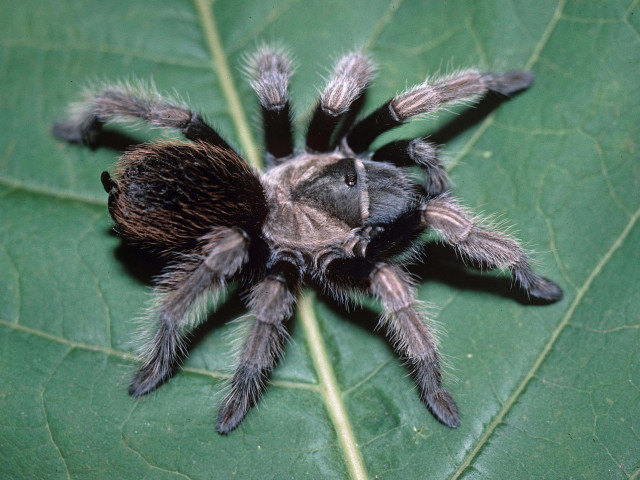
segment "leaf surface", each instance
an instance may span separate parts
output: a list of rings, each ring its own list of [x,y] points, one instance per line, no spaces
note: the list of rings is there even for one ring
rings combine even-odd
[[[640,237],[640,175],[638,147],[640,108],[640,10],[638,1],[439,2],[379,1],[360,2],[164,1],[39,2],[7,1],[0,9],[0,363],[0,478],[417,478],[636,478],[640,469],[640,335],[638,274]],[[48,132],[88,80],[152,77],[160,91],[176,91],[211,119],[218,131],[254,161],[262,153],[254,95],[240,71],[243,56],[264,41],[289,45],[299,66],[291,86],[299,136],[303,132],[320,86],[335,57],[358,45],[371,53],[380,70],[367,98],[366,111],[434,72],[472,66],[495,70],[528,68],[536,74],[534,87],[484,116],[452,124],[453,113],[444,112],[385,135],[379,142],[431,133],[448,143],[443,149],[459,199],[476,211],[495,214],[517,226],[518,236],[534,251],[538,270],[563,285],[565,300],[551,306],[534,306],[518,300],[504,275],[463,269],[443,248],[427,245],[425,266],[416,267],[419,298],[438,306],[433,315],[448,335],[441,335],[441,350],[449,364],[444,380],[462,411],[462,427],[452,431],[438,424],[421,404],[407,372],[376,327],[377,312],[369,306],[349,312],[316,294],[305,292],[297,318],[288,323],[292,336],[266,395],[237,431],[223,438],[214,431],[215,416],[230,366],[229,322],[246,311],[233,290],[197,334],[184,369],[155,393],[138,401],[127,396],[126,385],[133,368],[134,318],[140,315],[149,297],[149,269],[112,234],[99,174],[111,166],[117,154],[107,149],[89,150],[59,143]],[[156,131],[134,134],[141,139],[156,137]]]

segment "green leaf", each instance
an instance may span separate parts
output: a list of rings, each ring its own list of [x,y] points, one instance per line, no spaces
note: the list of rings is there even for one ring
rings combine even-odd
[[[493,478],[638,478],[640,470],[640,335],[638,274],[640,237],[640,174],[638,149],[640,108],[640,9],[638,0],[603,1],[369,2],[156,1],[44,2],[4,1],[0,23],[0,445],[1,478]],[[369,109],[434,72],[476,65],[489,69],[531,69],[537,76],[533,87],[467,128],[460,128],[444,148],[457,196],[473,210],[496,214],[517,225],[519,237],[536,252],[537,269],[565,287],[565,300],[550,306],[525,305],[510,293],[505,275],[472,272],[446,259],[442,249],[429,248],[418,289],[419,298],[441,307],[434,315],[448,335],[441,337],[441,350],[451,366],[444,379],[462,411],[462,427],[452,431],[436,422],[420,402],[406,370],[376,328],[377,313],[367,308],[350,312],[307,291],[290,326],[292,338],[265,397],[237,431],[223,438],[214,431],[215,416],[231,363],[228,322],[246,311],[234,292],[200,332],[183,370],[155,393],[138,401],[127,396],[126,383],[135,366],[132,354],[138,316],[148,300],[149,279],[111,231],[99,174],[111,167],[116,155],[108,149],[89,150],[57,142],[48,132],[88,80],[152,77],[161,91],[177,91],[210,118],[218,130],[254,161],[262,150],[254,119],[257,101],[239,70],[243,56],[264,41],[289,45],[300,65],[290,87],[300,134],[333,58],[357,45],[367,49],[379,65],[379,75],[366,101]],[[436,131],[454,118],[448,112],[385,135],[381,142]]]

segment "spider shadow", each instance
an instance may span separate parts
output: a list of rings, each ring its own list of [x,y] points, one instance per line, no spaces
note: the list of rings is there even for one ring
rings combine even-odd
[[[114,252],[116,259],[121,263],[128,275],[132,277],[142,284],[151,287],[156,284],[155,279],[160,275],[170,262],[160,254],[152,250],[121,242]],[[219,302],[215,311],[208,315],[206,320],[193,330],[191,343],[195,346],[207,333],[213,330],[218,326],[238,317],[247,311],[242,300],[243,289],[238,284],[234,289],[234,283],[239,283],[231,281],[231,286],[225,289],[232,292],[225,299]],[[109,235],[118,236],[112,229]],[[216,320],[211,319],[216,316]]]
[[[463,264],[457,256],[453,248],[432,241],[423,246],[423,262],[411,265],[409,269],[411,274],[416,278],[418,283],[438,282],[454,287],[456,291],[471,291],[514,300],[523,305],[544,304],[549,302],[538,302],[531,300],[518,288],[513,285],[509,275],[496,276],[484,274]],[[387,328],[380,322],[381,312],[370,307],[353,302],[348,309],[348,321],[364,331],[377,337],[384,345],[387,351],[394,356],[398,356],[398,351],[394,348],[393,341],[387,334]],[[333,298],[321,292],[319,287],[315,287],[318,297],[328,309],[339,318],[345,318],[345,306]],[[399,359],[405,366],[410,376],[417,382],[416,372],[407,362],[407,358],[400,355]],[[433,410],[427,406],[433,415]]]
[[[129,244],[121,240],[119,245],[114,250],[114,255],[117,261],[121,264],[128,275],[136,280],[140,283],[147,286],[153,286],[154,282],[154,278],[161,274],[162,270],[167,266],[168,262],[163,256],[152,250]],[[120,239],[120,237],[111,227],[108,232],[110,236],[116,237]]]
[[[524,290],[515,284],[510,274],[498,274],[496,270],[489,270],[493,273],[485,273],[480,265],[462,261],[454,248],[438,242],[429,242],[422,247],[421,252],[425,261],[411,265],[409,269],[411,273],[420,278],[423,283],[433,281],[447,285],[461,291],[472,291],[513,300],[525,306],[530,305],[547,305],[554,302],[529,297]]]
[[[88,147],[92,150],[96,150],[102,148],[123,152],[144,143],[141,139],[136,138],[126,133],[120,131],[107,128],[104,128],[94,134],[91,143]]]
[[[165,383],[179,370],[184,361],[195,348],[199,345],[215,330],[225,324],[242,316],[247,310],[242,299],[243,289],[238,285],[234,286],[232,281],[230,287],[226,288],[228,295],[222,294],[223,299],[217,302],[216,308],[211,310],[199,325],[189,332],[185,340],[184,354],[177,361],[171,374],[160,384],[156,386],[155,390]],[[169,263],[168,259],[157,252],[126,243],[122,241],[119,246],[115,248],[114,255],[124,268],[127,274],[143,285],[151,288],[157,283],[153,280],[160,275]],[[110,235],[118,236],[114,231],[110,230]]]
[[[430,242],[422,246],[421,252],[423,261],[409,265],[409,272],[418,279],[418,283],[425,283],[434,282],[447,285],[458,291],[467,291],[480,293],[512,300],[524,306],[533,305],[547,305],[553,302],[530,298],[523,290],[514,284],[510,275],[488,274],[481,271],[478,265],[465,265],[457,255],[455,249],[437,242]],[[378,328],[379,320],[381,314],[370,307],[353,302],[347,309],[349,321],[384,340],[393,352],[393,348],[383,329]],[[338,316],[344,316],[345,306],[333,298],[322,292],[320,288],[315,287],[318,296],[331,311]]]
[[[347,307],[345,305],[326,293],[317,285],[312,285],[311,288],[315,292],[316,296],[323,304],[327,308],[338,318],[345,318],[345,312],[349,322],[355,325],[368,333],[376,336],[384,342],[392,352],[394,351],[386,336],[383,328],[379,328],[379,321],[381,317],[381,311],[376,311],[368,306],[355,301],[350,301]]]
[[[445,144],[465,131],[481,122],[504,103],[523,92],[519,91],[508,97],[494,92],[489,92],[476,104],[466,109],[426,137],[429,141],[440,145]]]

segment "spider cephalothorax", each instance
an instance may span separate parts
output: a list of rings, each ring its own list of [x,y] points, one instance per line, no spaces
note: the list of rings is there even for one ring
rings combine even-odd
[[[411,280],[402,265],[422,232],[430,228],[475,266],[508,269],[519,287],[532,297],[549,302],[562,298],[560,287],[532,271],[527,255],[515,240],[467,215],[449,192],[448,179],[433,144],[422,138],[392,142],[369,154],[366,149],[378,135],[422,114],[434,111],[444,104],[474,99],[492,90],[506,96],[528,87],[533,79],[528,72],[486,73],[470,70],[417,86],[395,97],[356,123],[356,108],[373,76],[373,67],[365,55],[355,51],[339,60],[310,121],[304,149],[294,150],[288,91],[291,61],[280,49],[262,47],[251,59],[248,70],[261,105],[266,143],[266,172],[256,173],[201,117],[186,106],[164,98],[153,91],[119,85],[94,92],[74,108],[70,118],[54,126],[54,134],[68,141],[90,144],[105,122],[142,119],[156,126],[180,130],[192,143],[166,141],[136,146],[124,154],[116,167],[114,180],[106,171],[102,176],[116,230],[125,240],[162,251],[172,262],[158,282],[157,322],[141,353],[141,367],[130,386],[129,393],[136,397],[150,392],[168,378],[183,355],[183,339],[202,317],[194,306],[210,292],[223,288],[227,280],[237,278],[246,286],[253,323],[246,338],[231,385],[218,416],[217,431],[227,433],[236,427],[262,394],[266,380],[279,355],[286,336],[284,322],[292,315],[298,290],[305,281],[314,281],[340,301],[352,293],[364,293],[380,299],[385,314],[382,321],[396,350],[409,365],[424,403],[439,421],[452,428],[460,424],[456,405],[442,385],[437,347],[424,315],[416,307]],[[418,183],[404,167],[415,165],[424,168],[426,181]]]

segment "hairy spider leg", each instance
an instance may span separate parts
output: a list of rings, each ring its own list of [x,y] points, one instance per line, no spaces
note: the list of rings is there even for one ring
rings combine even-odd
[[[357,155],[364,152],[373,141],[379,135],[404,123],[413,117],[435,111],[445,104],[472,100],[490,91],[508,96],[526,88],[533,82],[533,76],[530,72],[516,71],[496,74],[484,73],[473,70],[469,70],[443,79],[432,84],[427,81],[389,100],[375,111],[357,123],[344,139],[345,146]]]
[[[239,356],[239,363],[232,378],[231,388],[225,398],[219,411],[216,429],[222,434],[226,434],[236,428],[248,412],[256,403],[264,391],[268,376],[281,354],[284,341],[287,337],[284,322],[291,317],[295,307],[297,292],[301,281],[298,267],[287,260],[277,260],[268,270],[265,278],[254,286],[250,293],[249,307],[255,320]]]
[[[168,100],[151,88],[145,89],[123,84],[111,86],[100,92],[90,95],[84,102],[74,105],[69,118],[53,125],[52,132],[55,136],[69,142],[93,146],[96,137],[106,122],[129,122],[137,120],[143,120],[157,127],[179,130],[187,139],[203,141],[227,149],[232,150],[228,143],[198,114],[187,107]]]
[[[387,335],[393,343],[396,349],[407,362],[410,367],[422,400],[437,419],[448,427],[455,428],[460,424],[458,409],[454,401],[442,385],[439,357],[435,338],[427,326],[426,319],[416,310],[410,281],[407,274],[398,266],[387,264],[377,265],[372,272],[370,292],[380,300],[386,313],[383,322],[387,328]]]
[[[559,286],[550,280],[538,275],[532,270],[528,256],[518,243],[504,234],[491,228],[484,228],[479,225],[480,222],[469,217],[451,196],[444,195],[428,201],[422,209],[422,222],[425,227],[430,227],[440,234],[445,242],[453,246],[463,257],[485,268],[508,268],[515,280],[528,296],[547,302],[554,302],[562,299],[562,291]]]
[[[398,166],[410,166],[417,165],[421,167],[425,170],[425,190],[431,196],[437,196],[449,190],[449,178],[438,156],[438,149],[436,145],[421,138],[411,139],[400,140],[388,143],[375,151],[371,159],[375,161],[385,161],[390,162]]]
[[[237,273],[247,260],[248,240],[238,229],[219,227],[208,236],[208,244],[205,249],[208,253],[206,257],[196,256],[198,260],[184,261],[162,276],[159,288],[159,305],[157,309],[158,321],[155,333],[141,347],[142,366],[131,382],[129,392],[134,398],[147,394],[161,384],[169,377],[184,354],[184,338],[190,328],[194,328],[201,319],[200,312],[191,312],[193,306],[211,290],[222,288],[224,279]]]
[[[440,422],[452,428],[459,426],[460,421],[457,406],[442,385],[440,367],[436,341],[428,326],[428,320],[424,314],[417,309],[412,286],[408,274],[399,266],[357,257],[335,259],[329,263],[324,272],[324,277],[331,293],[340,300],[343,296],[339,294],[346,287],[372,295],[380,301],[384,309],[384,315],[380,323],[386,327],[386,335],[400,356],[407,362],[419,391],[421,399]]]
[[[323,91],[308,127],[306,138],[306,150],[317,152],[328,152],[331,148],[331,137],[341,119],[352,121],[351,116],[344,117],[350,110],[353,103],[360,99],[363,93],[373,78],[374,68],[367,56],[360,52],[352,52],[340,58],[335,67],[333,73]]]
[[[432,228],[441,235],[445,242],[455,247],[462,257],[471,260],[485,268],[508,268],[519,285],[531,297],[548,302],[558,301],[562,296],[562,291],[555,283],[534,273],[526,254],[518,243],[501,232],[481,227],[464,212],[449,194],[425,200],[419,208],[408,211],[392,223],[372,230],[367,244],[363,247],[365,258],[337,258],[328,262],[323,272],[323,278],[330,293],[340,300],[345,296],[339,293],[346,288],[370,293],[380,300],[386,312],[385,322],[387,333],[396,348],[409,364],[423,401],[438,420],[449,427],[456,428],[460,422],[457,408],[454,401],[442,386],[439,362],[435,340],[425,323],[426,319],[415,308],[411,283],[407,274],[399,267],[382,261],[407,250],[425,228]]]
[[[248,61],[247,72],[251,79],[250,84],[258,96],[261,106],[264,133],[267,155],[267,162],[276,164],[293,154],[293,134],[291,122],[290,103],[288,85],[292,67],[291,59],[285,51],[268,46],[262,46]]]

